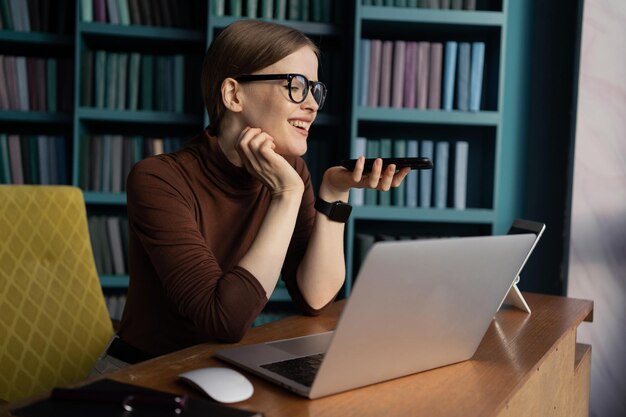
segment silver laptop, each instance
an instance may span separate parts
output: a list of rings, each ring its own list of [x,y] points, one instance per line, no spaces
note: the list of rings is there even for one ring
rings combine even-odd
[[[265,378],[301,395],[313,399],[466,360],[472,357],[526,257],[535,241],[535,234],[379,242],[373,245],[362,265],[335,331],[295,338],[219,350],[214,356]]]

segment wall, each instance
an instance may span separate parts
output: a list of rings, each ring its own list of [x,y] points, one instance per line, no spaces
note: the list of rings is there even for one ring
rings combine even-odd
[[[626,301],[626,48],[626,0],[586,0],[584,7],[578,91],[578,100],[572,200],[568,293],[571,297],[591,299],[595,302],[593,324],[583,323],[579,329],[578,340],[592,345],[591,416],[626,416]]]

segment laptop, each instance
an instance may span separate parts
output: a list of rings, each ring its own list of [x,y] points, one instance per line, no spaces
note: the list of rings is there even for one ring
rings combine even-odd
[[[535,234],[510,235],[379,242],[374,244],[365,258],[335,330],[318,334],[218,350],[216,357],[260,376],[305,397],[313,399],[470,359],[475,352],[535,240]]]

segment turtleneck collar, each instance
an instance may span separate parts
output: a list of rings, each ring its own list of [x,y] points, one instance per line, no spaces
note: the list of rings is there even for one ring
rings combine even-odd
[[[217,137],[209,135],[207,131],[203,131],[204,140],[201,140],[198,148],[200,155],[200,162],[204,167],[205,171],[214,184],[219,186],[225,193],[239,195],[257,191],[262,186],[261,182],[254,177],[243,167],[238,167],[231,162],[224,153],[219,145]]]

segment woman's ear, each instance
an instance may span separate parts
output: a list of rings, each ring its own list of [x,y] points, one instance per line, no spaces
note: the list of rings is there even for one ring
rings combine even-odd
[[[227,78],[222,82],[221,89],[221,93],[224,106],[229,110],[233,112],[240,112],[243,110],[241,98],[242,91],[238,82],[232,78]]]

